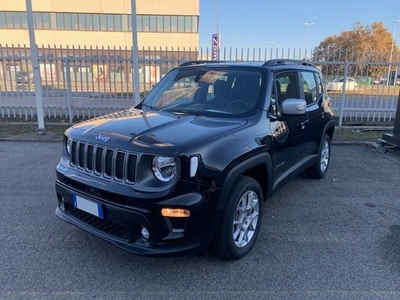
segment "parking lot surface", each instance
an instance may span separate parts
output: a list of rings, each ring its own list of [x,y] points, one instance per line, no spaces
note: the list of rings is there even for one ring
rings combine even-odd
[[[201,256],[191,256],[176,258],[147,258],[133,255],[58,219],[55,215],[56,199],[54,186],[55,170],[61,151],[61,143],[0,141],[0,229],[0,299],[244,299],[400,299],[400,155],[393,153],[383,153],[370,146],[332,145],[332,158],[329,172],[323,180],[311,180],[301,175],[277,192],[264,207],[264,219],[259,237],[251,252],[243,259],[231,262],[221,261],[208,252]]]

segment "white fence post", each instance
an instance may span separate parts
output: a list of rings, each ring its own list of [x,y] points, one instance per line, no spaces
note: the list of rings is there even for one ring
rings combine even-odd
[[[69,123],[72,124],[73,120],[72,101],[71,81],[70,64],[69,59],[67,58],[62,59],[64,60],[65,64],[64,63],[66,70],[66,74],[67,92],[68,109],[69,113]]]
[[[347,60],[345,63],[344,70],[343,83],[341,97],[341,105],[339,121],[339,127],[342,127],[343,118],[345,105],[346,95],[346,82],[348,70],[349,63]]]

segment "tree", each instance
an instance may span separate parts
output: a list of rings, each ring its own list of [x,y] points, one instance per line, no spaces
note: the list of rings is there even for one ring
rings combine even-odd
[[[375,22],[370,26],[364,26],[359,22],[353,25],[352,30],[344,31],[339,35],[330,36],[325,39],[314,49],[313,56],[313,61],[330,62],[322,67],[322,72],[329,70],[329,72],[338,73],[343,72],[343,64],[338,62],[346,61],[353,62],[364,62],[364,64],[349,64],[349,74],[354,74],[361,67],[363,76],[383,76],[387,71],[387,67],[381,67],[379,69],[369,62],[381,62],[398,61],[399,51],[398,47],[394,44],[392,55],[392,60],[390,57],[393,38],[390,32],[384,27],[382,22]]]

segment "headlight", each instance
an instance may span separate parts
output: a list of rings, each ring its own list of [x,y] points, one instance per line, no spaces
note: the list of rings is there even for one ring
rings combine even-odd
[[[67,139],[66,148],[68,155],[71,155],[72,141],[72,139],[68,138]]]
[[[172,181],[175,177],[177,173],[176,162],[174,158],[173,157],[163,156],[157,156],[153,158],[152,165],[152,169],[154,174],[157,179],[163,182],[167,182]]]

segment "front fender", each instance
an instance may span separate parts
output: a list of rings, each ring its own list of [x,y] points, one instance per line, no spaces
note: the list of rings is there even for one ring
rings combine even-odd
[[[237,179],[241,175],[248,173],[252,169],[258,166],[265,168],[267,174],[258,174],[257,178],[255,178],[259,183],[261,187],[264,192],[264,199],[268,199],[271,195],[273,179],[272,181],[272,161],[271,157],[269,153],[265,152],[266,153],[261,153],[251,157],[248,159],[238,164],[230,170],[222,180],[224,183],[220,195],[218,199],[217,208],[218,209],[225,207],[227,200],[232,187],[235,183]]]

